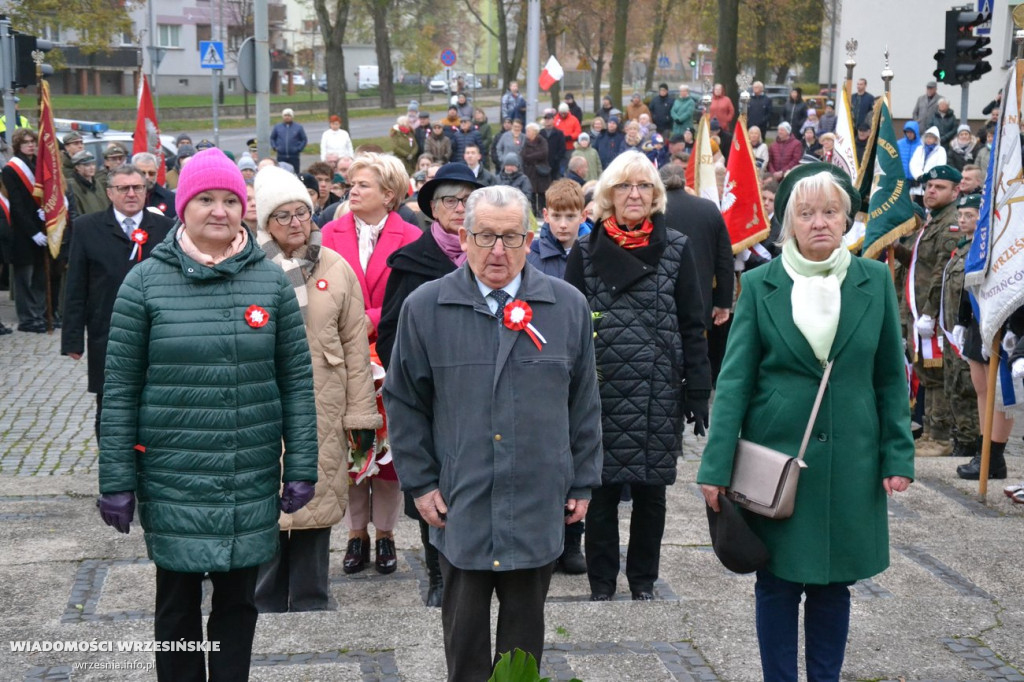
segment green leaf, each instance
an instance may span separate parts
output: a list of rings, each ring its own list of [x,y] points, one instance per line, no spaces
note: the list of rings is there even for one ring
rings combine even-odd
[[[537,662],[533,655],[517,648],[512,652],[506,652],[501,655],[492,675],[488,682],[550,682],[550,678],[541,679]]]

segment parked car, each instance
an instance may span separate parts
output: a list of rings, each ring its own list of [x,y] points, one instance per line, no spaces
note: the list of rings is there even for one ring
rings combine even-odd
[[[327,79],[326,75],[322,75],[318,80],[317,85],[318,89],[322,92],[328,92]]]
[[[62,141],[65,136],[73,131],[80,133],[83,137],[84,149],[92,154],[97,159],[97,164],[102,165],[103,161],[103,153],[111,142],[117,142],[125,146],[130,156],[133,145],[133,131],[110,130],[108,124],[101,122],[54,118],[54,126],[58,139]],[[172,159],[176,154],[175,136],[163,134],[160,136],[162,150],[165,158]]]
[[[426,79],[418,74],[406,74],[400,79],[399,83],[405,85],[419,86],[426,84]]]
[[[296,86],[306,86],[306,79],[304,73],[297,71],[292,71],[292,83]],[[281,76],[281,84],[287,87],[288,81],[288,72],[283,72]]]
[[[442,73],[432,77],[428,83],[427,88],[428,92],[432,93],[449,94],[450,90],[449,84],[444,74]]]

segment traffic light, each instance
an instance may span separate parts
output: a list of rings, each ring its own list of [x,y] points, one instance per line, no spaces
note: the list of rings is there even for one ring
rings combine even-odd
[[[14,33],[15,48],[13,88],[27,87],[36,84],[37,80],[36,65],[33,55],[34,51],[49,52],[55,46],[50,41],[19,33]],[[53,75],[53,67],[47,64],[40,64],[40,71],[42,75]]]
[[[936,63],[936,68],[933,72],[933,75],[936,81],[945,83],[947,71],[946,64],[946,53],[944,49],[939,49],[933,57]]]
[[[939,79],[939,72],[943,72],[942,82],[953,85],[961,85],[978,80],[986,73],[991,71],[991,65],[983,60],[992,54],[992,50],[986,46],[992,41],[986,37],[978,37],[974,35],[974,27],[990,20],[992,15],[974,11],[961,9],[950,9],[946,13],[945,48],[936,54],[937,63],[941,54],[943,58],[935,74]]]
[[[690,67],[696,67],[697,63],[697,57],[696,52],[691,52],[689,59],[689,63]]]

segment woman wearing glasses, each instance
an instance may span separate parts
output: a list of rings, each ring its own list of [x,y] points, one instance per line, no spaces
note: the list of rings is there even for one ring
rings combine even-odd
[[[397,211],[409,191],[409,177],[401,161],[388,154],[364,153],[357,156],[345,178],[352,184],[348,200],[350,212],[326,224],[323,229],[323,245],[339,253],[353,269],[361,287],[365,309],[366,330],[373,354],[387,282],[391,271],[388,260],[392,253],[421,237],[423,231],[401,219]],[[372,520],[375,530],[376,570],[384,575],[395,571],[397,562],[393,533],[400,512],[402,496],[397,477],[387,449],[385,433],[380,432],[374,451],[373,461],[356,462],[346,518],[351,531],[342,570],[350,574],[364,570],[369,562],[370,548],[368,525]]]
[[[144,261],[129,271],[114,303],[106,361],[99,464],[100,512],[104,522],[128,534],[137,498],[148,554],[156,566],[155,640],[197,642],[203,641],[203,580],[208,573],[213,585],[212,607],[207,626],[208,640],[220,644],[209,652],[209,677],[218,680],[247,680],[258,613],[254,596],[259,566],[277,553],[279,510],[293,513],[310,501],[317,478],[316,418],[310,357],[303,322],[293,287],[284,273],[266,257],[242,221],[247,191],[240,171],[219,149],[197,153],[181,174],[175,200],[180,222]],[[156,652],[157,678],[162,681],[206,680],[207,662],[202,650]]]
[[[676,480],[676,459],[681,453],[682,417],[694,425],[694,433],[702,436],[707,424],[711,380],[703,322],[704,311],[691,245],[681,231],[667,228],[665,189],[655,168],[642,153],[627,150],[615,158],[605,170],[594,191],[594,229],[569,255],[564,278],[584,293],[595,316],[595,347],[602,402],[604,455],[602,487],[595,489],[586,517],[585,549],[592,602],[614,599],[619,563],[618,506],[623,486],[630,485],[633,499],[626,575],[633,600],[654,600],[666,508],[666,487]]]
[[[369,349],[364,326],[364,306],[358,279],[349,264],[333,250],[321,248],[321,231],[313,229],[311,196],[297,176],[277,167],[267,167],[256,176],[257,241],[269,259],[281,267],[294,288],[304,322],[312,360],[319,454],[316,494],[305,507],[292,514],[282,513],[280,521],[280,549],[276,555],[260,567],[255,600],[261,612],[311,611],[329,609],[329,552],[331,528],[342,520],[348,497],[348,443],[372,443],[375,429],[382,426],[370,374]]]
[[[458,233],[464,222],[466,201],[473,191],[484,186],[465,163],[449,163],[438,169],[436,175],[420,189],[417,200],[420,209],[431,222],[431,226],[419,239],[392,254],[387,261],[392,270],[385,291],[376,349],[385,370],[389,367],[401,308],[407,297],[422,284],[438,279],[460,267],[466,260],[466,254],[461,247]],[[411,496],[407,493],[405,497],[405,510],[407,515],[419,521],[421,539],[424,547],[429,584],[426,602],[428,606],[440,607],[443,590],[443,582],[436,549],[429,541],[429,527],[416,509]]]

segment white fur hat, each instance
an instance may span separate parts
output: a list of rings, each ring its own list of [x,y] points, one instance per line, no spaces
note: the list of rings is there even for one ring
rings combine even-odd
[[[284,204],[298,201],[304,203],[312,212],[313,206],[307,189],[300,179],[295,175],[275,166],[268,166],[258,171],[254,181],[258,229],[266,232],[267,222],[271,214]]]

